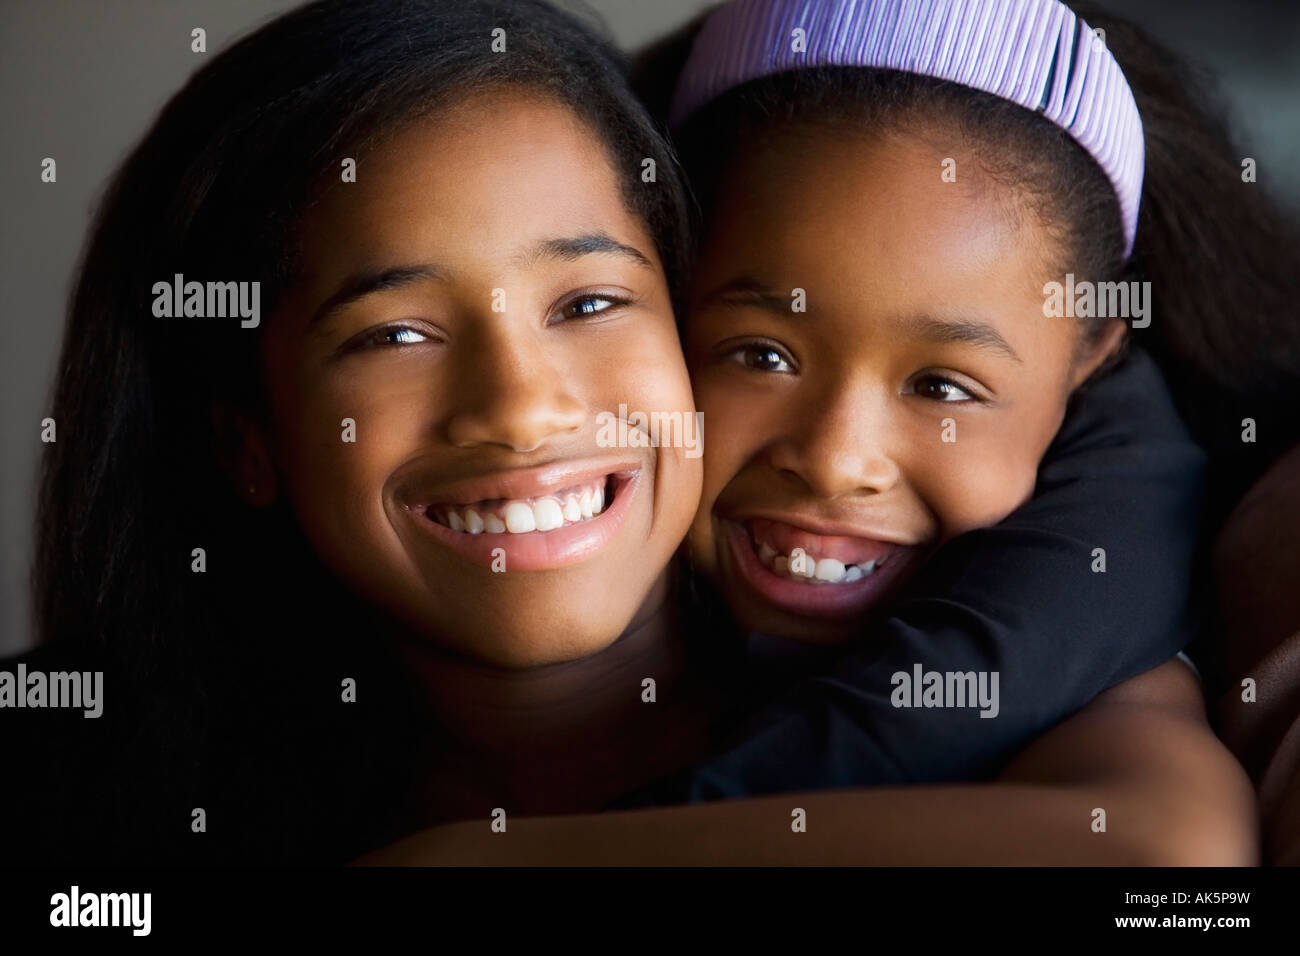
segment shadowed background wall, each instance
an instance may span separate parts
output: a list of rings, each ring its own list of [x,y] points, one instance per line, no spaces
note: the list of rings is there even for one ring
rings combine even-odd
[[[4,208],[0,239],[0,603],[0,657],[19,652],[32,644],[29,586],[35,482],[40,451],[40,420],[46,417],[70,285],[93,209],[109,176],[151,124],[164,102],[203,61],[234,39],[298,4],[300,0],[0,0],[0,129],[4,129],[4,148],[0,150],[0,200]],[[1259,179],[1297,210],[1300,202],[1300,0],[1116,0],[1107,6],[1142,23],[1165,43],[1215,72],[1232,107],[1243,155],[1257,159]],[[561,6],[597,14],[620,45],[633,50],[688,20],[716,0],[557,0]],[[190,31],[197,26],[207,30],[207,54],[191,53]],[[57,159],[57,183],[40,182],[42,158]]]

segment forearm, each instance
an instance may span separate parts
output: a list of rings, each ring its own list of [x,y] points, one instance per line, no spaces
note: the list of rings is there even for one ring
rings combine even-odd
[[[578,816],[508,820],[506,833],[493,832],[487,820],[460,823],[419,833],[360,861],[373,864],[534,865],[985,865],[995,864],[1232,865],[1255,863],[1256,830],[1253,794],[1245,774],[1208,729],[1195,685],[1181,664],[1173,664],[1127,683],[1042,738],[1018,757],[1001,780],[992,784],[820,791],[721,801],[679,807]],[[804,832],[794,829],[796,808],[804,811]],[[1104,811],[1105,830],[1099,829],[1097,809]]]
[[[1168,821],[1155,811],[1141,790],[1125,793],[1121,788],[1063,788],[1010,784],[989,784],[898,789],[854,790],[762,797],[670,808],[581,816],[511,820],[505,833],[492,833],[487,820],[461,823],[421,834],[365,861],[385,865],[637,865],[641,866],[750,865],[1144,865],[1188,862],[1171,847],[1167,856],[1150,834]],[[1107,832],[1091,830],[1095,807],[1108,809]],[[806,832],[795,832],[791,825],[796,808],[805,814]],[[1217,865],[1250,862],[1239,858],[1196,860]]]

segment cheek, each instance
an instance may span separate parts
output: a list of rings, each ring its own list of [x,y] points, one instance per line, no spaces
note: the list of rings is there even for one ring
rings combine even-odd
[[[1004,414],[997,420],[982,422],[958,418],[956,441],[935,450],[914,476],[916,485],[939,521],[941,542],[971,530],[997,524],[1023,504],[1034,493],[1040,461],[1059,424],[1060,415],[1039,407],[1026,414]]]
[[[325,557],[397,547],[397,541],[383,509],[383,491],[386,479],[420,441],[424,411],[431,399],[424,375],[422,389],[413,376],[379,362],[341,364],[327,370],[305,369],[279,379],[286,387],[272,386],[276,461],[285,490],[305,533]]]
[[[730,483],[757,458],[772,438],[763,425],[779,420],[778,408],[786,399],[779,394],[738,388],[733,375],[714,366],[696,370],[694,381],[696,407],[703,413],[706,439],[703,474],[703,488],[699,507],[691,530],[690,545],[696,563],[705,571],[712,570],[717,560],[712,516],[715,504]]]
[[[654,527],[670,548],[669,555],[677,550],[687,532],[701,497],[708,426],[708,419],[698,414],[675,326],[669,325],[648,330],[644,340],[634,351],[622,380],[628,393],[629,409],[650,413],[658,411],[667,413],[673,422],[680,411],[682,425],[670,447],[661,447],[656,454]]]
[[[656,525],[676,529],[676,548],[699,499],[704,438],[703,427],[698,421],[689,378],[677,333],[670,316],[647,316],[631,330],[591,328],[582,342],[573,341],[558,350],[556,367],[582,396],[590,415],[663,415],[673,423],[656,454]]]
[[[704,473],[704,507],[711,507],[712,503],[761,445],[762,437],[754,427],[754,420],[763,421],[762,413],[756,412],[754,401],[745,401],[738,392],[721,384],[712,385],[707,374],[697,379],[696,392],[697,406],[704,417],[707,439]]]
[[[626,396],[630,411],[659,412],[692,414],[696,411],[685,361],[675,327],[670,321],[658,318],[640,325],[635,335],[621,336],[614,355],[599,355],[593,363],[596,371],[612,392]]]

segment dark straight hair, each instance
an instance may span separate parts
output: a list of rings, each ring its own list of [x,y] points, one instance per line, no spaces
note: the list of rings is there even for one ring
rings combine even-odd
[[[1243,180],[1243,153],[1233,145],[1225,112],[1208,80],[1131,23],[1092,7],[1074,6],[1090,27],[1101,28],[1134,93],[1145,126],[1146,166],[1135,248],[1126,262],[1117,198],[1099,165],[1069,135],[1043,117],[991,94],[929,77],[883,69],[843,67],[814,68],[768,76],[737,87],[700,110],[675,137],[703,219],[733,157],[784,127],[811,123],[884,130],[914,123],[944,121],[982,147],[979,160],[998,178],[1023,190],[1037,213],[1061,240],[1064,270],[1097,281],[1151,281],[1151,328],[1129,333],[1160,362],[1178,406],[1198,441],[1211,453],[1211,518],[1221,518],[1234,500],[1281,453],[1300,439],[1300,230],[1263,184]],[[665,116],[676,79],[706,14],[645,52],[634,67],[634,85],[658,116]],[[1242,442],[1244,418],[1257,422],[1256,442]]]
[[[223,469],[223,438],[214,409],[259,415],[264,397],[257,356],[260,331],[229,322],[159,319],[152,316],[153,284],[183,273],[187,280],[259,280],[262,311],[269,316],[295,276],[295,229],[306,206],[340,176],[342,158],[364,159],[386,134],[470,92],[504,87],[529,89],[567,105],[590,126],[622,180],[624,201],[649,227],[671,283],[684,271],[688,219],[682,177],[655,124],[627,86],[622,59],[595,27],[540,0],[321,0],[280,17],[216,55],[176,94],[112,180],[97,212],[70,303],[53,402],[60,440],[46,446],[40,481],[34,585],[38,637],[77,654],[101,656],[113,672],[114,713],[134,742],[120,754],[113,778],[124,790],[104,797],[140,819],[106,855],[127,860],[171,858],[165,839],[148,850],[146,816],[225,801],[231,814],[268,802],[294,812],[264,811],[267,828],[209,843],[226,859],[329,860],[363,851],[386,832],[374,805],[401,803],[389,787],[410,765],[401,729],[406,686],[375,632],[375,612],[351,600],[318,563],[284,504],[257,513],[243,505]],[[340,680],[359,680],[358,705],[339,708]],[[641,180],[645,158],[656,160],[655,182]],[[195,548],[205,549],[206,572],[192,571]],[[309,832],[336,831],[308,852]]]

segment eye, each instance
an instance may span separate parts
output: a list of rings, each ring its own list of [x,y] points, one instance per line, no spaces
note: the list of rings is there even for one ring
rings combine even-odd
[[[623,306],[630,304],[630,299],[607,293],[587,293],[570,300],[562,306],[559,312],[560,317],[565,320],[576,319],[587,319],[597,317]]]
[[[411,328],[403,326],[399,326],[379,330],[372,340],[375,344],[388,345],[408,345],[427,340],[427,337]]]
[[[379,327],[362,332],[340,348],[342,354],[372,348],[384,349],[415,345],[425,342],[433,341],[434,336],[427,330],[421,330],[410,325],[394,324]]]
[[[973,393],[949,378],[937,375],[926,375],[914,380],[912,387],[912,393],[924,398],[942,402],[955,402],[980,401]]]
[[[729,352],[728,356],[745,367],[759,372],[792,373],[796,371],[793,360],[784,350],[770,343],[756,342],[738,347]]]

